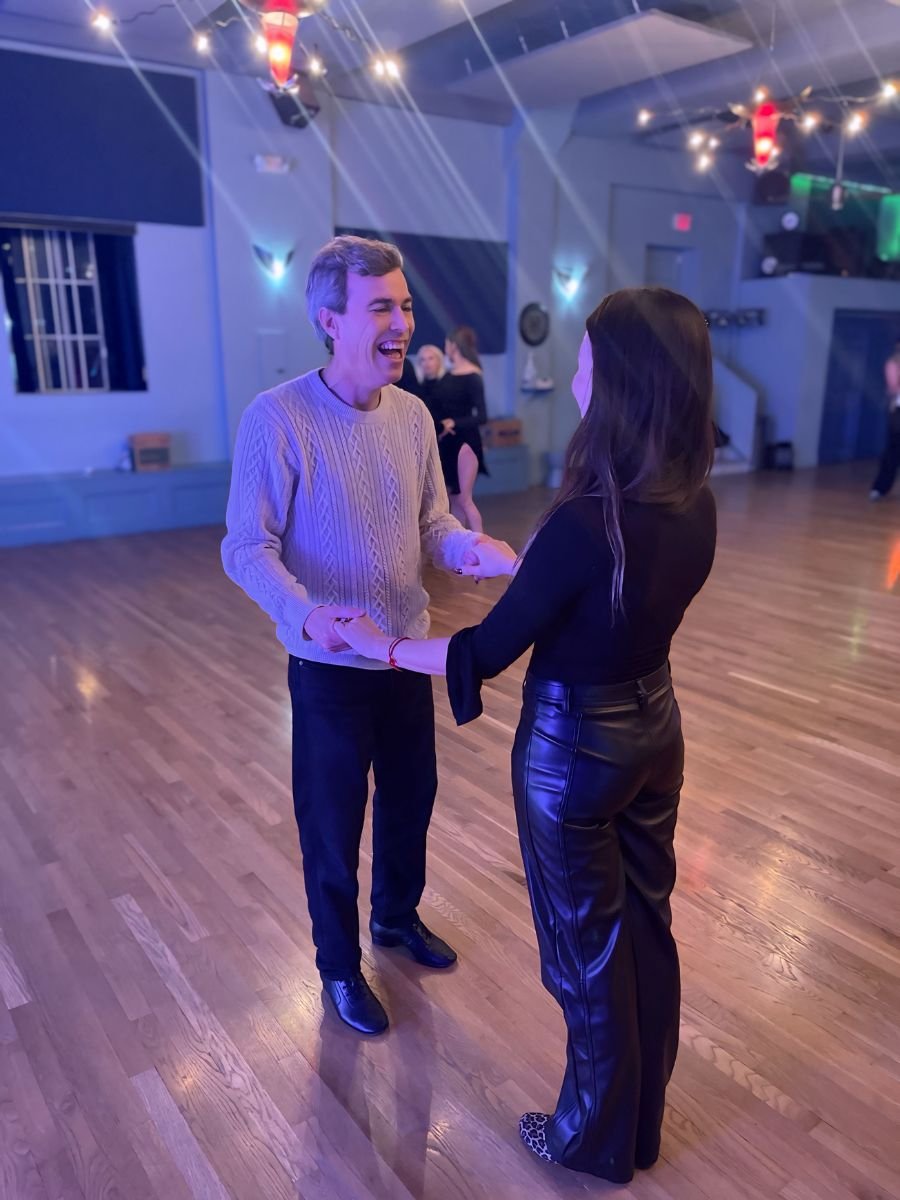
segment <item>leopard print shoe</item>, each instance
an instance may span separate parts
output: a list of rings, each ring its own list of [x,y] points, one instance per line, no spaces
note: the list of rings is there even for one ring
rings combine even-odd
[[[523,1115],[519,1123],[519,1131],[521,1139],[528,1149],[542,1160],[550,1162],[555,1161],[549,1151],[546,1141],[546,1128],[549,1117],[546,1113],[529,1112]]]

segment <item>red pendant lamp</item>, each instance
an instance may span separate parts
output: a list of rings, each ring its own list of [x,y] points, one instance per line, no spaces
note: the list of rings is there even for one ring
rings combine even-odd
[[[754,164],[758,170],[764,170],[773,165],[773,158],[777,156],[777,135],[781,114],[779,108],[771,100],[764,100],[757,107],[751,119],[753,136]]]
[[[263,35],[266,41],[269,70],[273,80],[280,89],[286,87],[293,77],[292,60],[295,41],[300,20],[323,6],[325,0],[240,0],[243,5],[259,15]]]

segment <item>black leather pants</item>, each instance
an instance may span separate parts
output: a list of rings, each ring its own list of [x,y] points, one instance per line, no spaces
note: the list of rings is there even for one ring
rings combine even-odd
[[[678,957],[671,931],[670,895],[675,881],[674,834],[683,767],[682,725],[667,666],[635,683],[590,688],[526,678],[523,709],[513,752],[513,783],[520,840],[540,952],[543,982],[562,1007],[568,1032],[567,1067],[557,1107],[547,1127],[548,1148],[556,1161],[619,1183],[631,1179],[635,1166],[648,1167],[658,1158],[665,1092],[675,1061],[679,1030],[680,984]]]

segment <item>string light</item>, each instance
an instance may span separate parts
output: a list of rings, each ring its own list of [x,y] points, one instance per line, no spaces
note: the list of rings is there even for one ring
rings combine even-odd
[[[713,156],[707,153],[702,153],[697,160],[697,169],[702,172],[708,171],[713,164],[714,161]]]
[[[696,149],[702,146],[706,140],[706,135],[699,131],[695,131],[690,136],[688,140],[689,148]]]
[[[356,29],[335,19],[326,9],[329,0],[277,0],[264,4],[255,0],[245,5],[259,11],[261,29],[252,36],[251,45],[258,55],[268,57],[270,72],[277,87],[286,89],[290,81],[295,36],[301,18],[314,15],[325,21],[334,31],[366,49],[372,49]],[[124,25],[152,15],[164,8],[178,8],[177,0],[164,0],[155,7],[143,10],[126,19],[115,18],[105,9],[93,9],[90,18],[91,27],[104,34],[109,34],[115,26]],[[397,57],[380,55],[371,59],[371,67],[378,78],[398,82],[401,78],[401,66]],[[207,54],[212,50],[212,28],[193,29],[193,46],[198,53]],[[307,57],[307,72],[319,79],[328,73],[326,64],[317,49]],[[209,18],[217,28],[225,28],[242,18],[235,3],[235,14],[225,13],[219,18],[219,9]],[[648,112],[640,123],[648,122],[653,115]]]
[[[709,149],[712,150],[718,149],[721,143],[719,139],[711,136],[707,144]]]
[[[650,123],[653,118],[653,113],[649,110],[645,108],[641,108],[637,115],[637,122],[639,126],[644,127]]]
[[[852,136],[862,131],[865,127],[866,121],[866,117],[865,113],[859,111],[852,114],[848,119],[846,123],[846,131]]]
[[[819,126],[820,118],[816,113],[808,113],[803,116],[801,123],[801,127],[803,131],[809,133],[813,131]]]
[[[768,90],[764,87],[758,87],[754,94],[754,101],[759,104],[766,100],[768,96]]]
[[[882,100],[890,100],[897,96],[898,92],[898,88],[896,84],[891,81],[886,81],[883,85],[881,93]]]
[[[376,57],[372,63],[372,68],[376,76],[381,79],[388,78],[395,80],[400,79],[400,71],[398,61],[392,57]]]

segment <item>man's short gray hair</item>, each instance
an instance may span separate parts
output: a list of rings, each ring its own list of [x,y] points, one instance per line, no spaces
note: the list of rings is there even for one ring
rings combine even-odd
[[[332,340],[320,324],[319,313],[323,307],[338,313],[345,313],[348,293],[347,277],[350,272],[360,276],[381,276],[403,268],[403,259],[400,250],[391,243],[350,235],[342,235],[334,238],[321,248],[314,258],[309,271],[306,287],[307,314],[319,338],[332,350]]]

